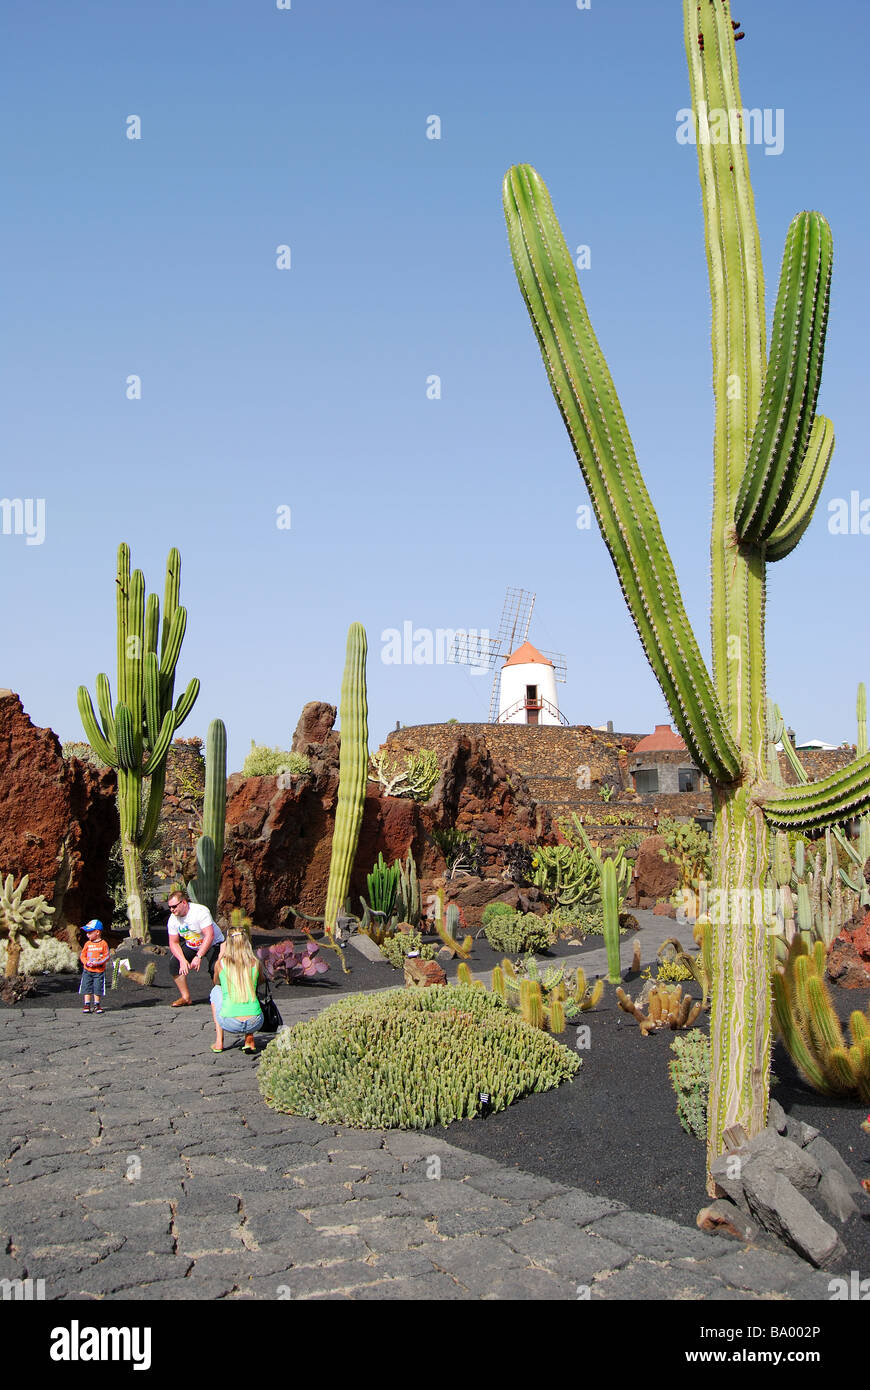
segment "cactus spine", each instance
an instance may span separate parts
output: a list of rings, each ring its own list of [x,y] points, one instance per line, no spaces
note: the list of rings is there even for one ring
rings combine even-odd
[[[365,631],[360,623],[352,623],[348,633],[346,659],[340,702],[341,739],[339,769],[339,787],[325,910],[325,932],[333,936],[337,918],[347,896],[363,815],[368,763],[368,745],[366,671],[367,644]]]
[[[815,784],[783,788],[768,780],[764,629],[766,564],[786,558],[808,527],[826,475],[834,443],[831,422],[815,413],[826,328],[833,241],[827,222],[818,212],[799,213],[788,230],[768,358],[765,339],[763,274],[744,130],[733,120],[711,140],[708,111],[742,112],[730,0],[711,5],[682,0],[704,211],[713,313],[712,339],[715,401],[712,620],[713,668],[710,674],[689,622],[662,531],[636,460],[617,393],[588,316],[572,260],[542,180],[530,166],[515,166],[504,179],[505,209],[514,264],[557,401],[569,431],[599,524],[643,645],[685,742],[711,783],[715,814],[712,889],[730,910],[714,922],[709,1162],[723,1151],[725,1130],[739,1123],[751,1138],[766,1124],[772,1034],[769,948],[761,902],[769,867],[768,828],[822,828],[859,813],[870,804],[870,755]]]
[[[226,799],[226,726],[218,719],[210,722],[206,745],[206,773],[203,812],[203,832],[197,842],[196,851],[197,877],[188,885],[191,899],[207,906],[213,918],[216,918],[225,835]]]
[[[141,856],[151,845],[156,834],[164,794],[167,756],[174,735],[192,709],[201,685],[195,677],[173,706],[175,672],[187,623],[187,612],[179,603],[181,560],[178,550],[171,550],[167,561],[162,626],[157,594],[146,595],[143,571],[130,571],[130,548],[122,542],[118,552],[116,587],[117,621],[117,703],[113,710],[109,678],[103,673],[96,678],[98,717],[86,686],[78,687],[78,706],[87,739],[101,760],[117,770],[120,823],[128,917],[133,938],[150,941],[145,905]],[[142,792],[144,778],[148,779],[148,801],[143,813]]]

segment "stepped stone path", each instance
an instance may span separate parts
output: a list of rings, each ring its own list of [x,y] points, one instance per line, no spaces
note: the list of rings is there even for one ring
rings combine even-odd
[[[0,1009],[0,1279],[43,1279],[45,1299],[394,1299],[427,1300],[662,1299],[685,1300],[828,1299],[828,1276],[785,1254],[742,1246],[465,1152],[439,1137],[411,1132],[364,1132],[273,1113],[259,1098],[255,1061],[234,1047],[219,1055],[211,1054],[212,1026],[207,1001],[179,1011],[123,990],[124,1009],[88,1017],[73,1009]],[[286,1024],[313,1015],[322,1003],[280,1000]]]

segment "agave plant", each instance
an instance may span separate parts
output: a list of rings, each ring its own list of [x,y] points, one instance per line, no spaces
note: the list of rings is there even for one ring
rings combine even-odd
[[[713,923],[713,1011],[708,1163],[724,1149],[724,1130],[737,1123],[753,1136],[766,1124],[771,1050],[771,952],[762,905],[769,862],[769,828],[806,829],[835,825],[870,805],[870,757],[866,754],[823,781],[783,789],[771,780],[766,759],[765,567],[789,556],[811,521],[835,443],[831,421],[816,413],[828,311],[833,236],[819,212],[800,212],[788,230],[768,355],[760,240],[755,220],[730,0],[683,0],[685,42],[704,209],[711,294],[715,410],[712,557],[712,669],[705,661],[688,618],[670,555],[637,460],[613,380],[589,319],[574,266],[543,181],[530,165],[515,166],[505,176],[504,201],[514,265],[560,411],[570,434],[599,525],[648,659],[694,761],[710,779],[714,809],[712,884],[718,902],[728,904]],[[712,134],[709,116],[727,112]]]

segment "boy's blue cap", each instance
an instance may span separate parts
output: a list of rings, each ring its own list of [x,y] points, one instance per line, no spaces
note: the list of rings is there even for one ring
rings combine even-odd
[[[92,919],[81,929],[86,933],[96,931],[100,931],[103,929],[103,925],[101,921],[97,919]]]

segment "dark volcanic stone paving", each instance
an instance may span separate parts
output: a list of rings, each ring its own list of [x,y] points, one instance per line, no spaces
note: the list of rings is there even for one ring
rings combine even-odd
[[[426,1133],[353,1131],[274,1113],[260,1100],[253,1061],[236,1048],[214,1056],[209,1008],[114,1008],[111,995],[107,1014],[87,1017],[68,1008],[0,1011],[0,1052],[3,1081],[0,1117],[0,1278],[44,1279],[48,1299],[484,1299],[827,1299],[829,1276],[785,1255],[741,1246],[471,1154]],[[312,1015],[326,1001],[305,999],[283,1008],[288,1024]]]

